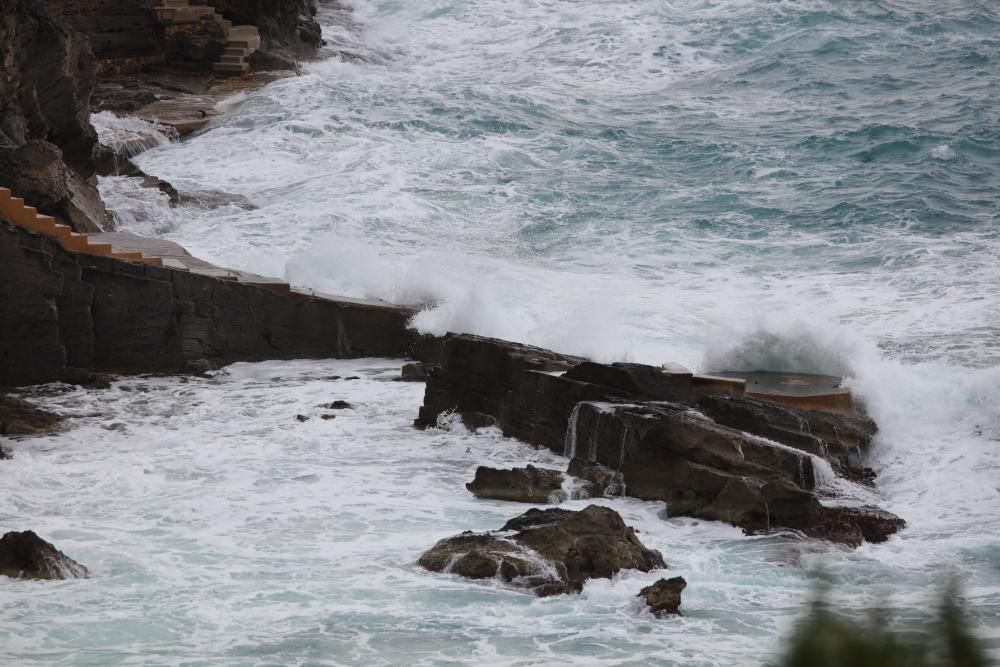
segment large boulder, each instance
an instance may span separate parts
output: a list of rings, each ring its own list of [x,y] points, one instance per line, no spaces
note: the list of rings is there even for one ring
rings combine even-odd
[[[660,618],[673,615],[681,615],[679,608],[681,601],[681,594],[688,584],[682,577],[674,577],[669,579],[660,579],[652,585],[642,588],[638,596],[644,599],[651,613]]]
[[[609,578],[624,568],[645,571],[666,567],[660,552],[645,547],[617,513],[609,508],[592,505],[580,511],[557,509],[533,509],[505,524],[499,531],[480,534],[468,532],[440,541],[420,557],[418,563],[430,571],[451,573],[474,579],[496,578],[530,590],[540,596],[580,591],[587,580],[593,578]]]
[[[67,556],[32,531],[16,532],[11,531],[5,534],[0,540],[0,575],[13,578],[54,580],[61,579],[78,578],[87,576],[87,568]]]
[[[523,468],[499,469],[483,466],[477,468],[474,480],[466,485],[467,489],[478,497],[491,499],[540,504],[552,503],[557,504],[567,498],[562,489],[564,474],[558,470],[538,468],[530,465]]]

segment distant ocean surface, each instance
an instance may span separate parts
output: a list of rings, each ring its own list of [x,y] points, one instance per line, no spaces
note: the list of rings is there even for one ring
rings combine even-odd
[[[895,625],[917,627],[944,576],[957,575],[976,631],[997,658],[1000,654],[1000,15],[990,2],[662,0],[356,0],[352,23],[328,21],[325,38],[346,56],[305,65],[305,72],[230,102],[231,112],[183,143],[165,144],[136,158],[141,167],[186,191],[216,190],[245,196],[257,209],[168,207],[158,193],[112,177],[100,185],[123,228],[176,240],[200,257],[329,292],[425,306],[412,323],[423,332],[476,332],[608,360],[677,361],[702,371],[730,369],[800,370],[844,375],[881,427],[873,455],[883,505],[910,525],[887,543],[851,551],[788,537],[747,538],[727,525],[662,517],[662,504],[608,499],[687,582],[681,619],[658,621],[643,614],[633,596],[655,573],[589,583],[581,596],[541,600],[496,586],[429,574],[413,565],[420,552],[449,533],[497,527],[524,508],[474,499],[462,487],[478,464],[560,463],[515,441],[448,428],[417,433],[408,427],[423,397],[420,388],[387,381],[399,364],[383,361],[240,364],[211,379],[126,379],[104,392],[78,390],[38,400],[81,415],[76,431],[14,446],[14,489],[0,500],[0,516],[18,519],[94,570],[93,579],[43,588],[26,582],[4,593],[0,646],[19,664],[461,664],[710,665],[771,664],[818,578],[832,582],[836,605],[853,614],[882,603]],[[362,406],[334,420],[297,423],[291,417],[333,397]],[[331,374],[363,376],[353,384],[326,380]]]

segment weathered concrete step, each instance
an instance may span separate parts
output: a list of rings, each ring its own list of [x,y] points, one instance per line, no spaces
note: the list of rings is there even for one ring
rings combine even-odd
[[[245,64],[245,56],[241,55],[223,55],[217,64],[226,64],[241,65]]]
[[[244,58],[250,55],[250,51],[244,47],[227,47],[224,51],[224,56],[239,56]]]
[[[213,65],[213,69],[216,73],[227,74],[243,74],[249,72],[249,65],[244,62],[240,64],[222,63],[216,63]]]
[[[162,6],[171,8],[188,7],[190,3],[189,4],[189,0],[162,0]]]
[[[177,7],[154,7],[153,11],[156,18],[160,23],[192,23],[211,18],[213,14],[213,10],[206,6],[181,6]]]

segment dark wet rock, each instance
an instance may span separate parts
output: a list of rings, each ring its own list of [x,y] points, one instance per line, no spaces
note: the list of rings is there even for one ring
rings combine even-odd
[[[321,419],[324,420],[331,420],[336,419],[336,415],[326,414],[322,415],[321,414]]]
[[[570,462],[567,472],[572,476],[584,480],[583,490],[591,497],[615,497],[625,495],[626,489],[623,476],[621,472],[596,463],[592,463],[579,459],[574,458]]]
[[[891,513],[876,507],[867,506],[859,507],[829,507],[823,506],[817,514],[801,522],[787,521],[786,527],[797,530],[808,536],[855,547],[859,546],[865,541],[873,543],[881,543],[906,526],[905,520]],[[765,533],[772,529],[759,520],[754,524],[744,526],[747,533]]]
[[[429,372],[433,365],[420,362],[414,362],[403,365],[401,370],[400,381],[421,382],[425,382]]]
[[[465,428],[476,433],[481,429],[489,428],[496,425],[496,420],[491,416],[480,412],[468,411],[458,413],[459,419]]]
[[[609,395],[604,389],[563,379],[552,374],[563,372],[580,363],[583,359],[559,354],[540,348],[464,334],[448,334],[441,343],[441,365],[429,374],[423,405],[415,423],[419,426],[434,426],[441,414],[448,412],[479,412],[493,416],[505,434],[561,452],[566,430],[566,421],[578,400],[600,400]],[[573,393],[572,388],[580,389],[579,393]]]
[[[0,110],[0,183],[43,213],[54,216],[82,232],[99,230],[105,219],[105,210],[97,192],[93,162],[100,150],[95,130],[90,123],[90,101],[95,79],[94,59],[87,40],[58,18],[46,13],[44,4],[34,0],[9,0],[0,14]]]
[[[8,436],[41,434],[50,432],[57,428],[64,418],[55,414],[38,408],[19,398],[8,395],[0,395],[0,435]]]
[[[353,409],[353,405],[347,401],[341,400],[335,400],[335,401],[328,403],[318,406],[325,409],[336,410]]]
[[[624,363],[602,364],[586,361],[575,366],[565,373],[565,378],[616,389],[632,395],[640,396],[648,400],[686,401],[690,395],[691,372],[672,372],[660,367],[634,363]]]
[[[87,569],[61,552],[48,542],[42,539],[32,531],[16,532],[5,533],[0,540],[0,575],[13,578],[53,580],[86,577]]]
[[[628,496],[666,502],[668,516],[688,516],[728,522],[750,532],[787,529],[852,545],[867,533],[880,540],[905,524],[891,514],[883,520],[822,505],[816,493],[816,456],[829,460],[834,471],[857,480],[868,479],[859,461],[876,428],[869,418],[796,410],[744,398],[702,397],[697,410],[689,403],[665,397],[684,397],[685,371],[635,364],[598,364],[541,349],[477,336],[449,334],[441,343],[440,367],[430,373],[417,425],[433,424],[442,413],[474,411],[492,416],[505,435],[548,448],[571,459],[570,474],[589,481],[595,496],[602,489],[617,487],[595,465],[617,474]]]
[[[697,405],[702,412],[720,424],[768,438],[827,459],[845,471],[860,475],[863,471],[862,457],[877,430],[875,423],[865,415],[845,415],[815,411],[800,410],[744,397],[715,395],[699,398]]]
[[[563,502],[566,494],[562,491],[563,473],[557,470],[539,468],[529,465],[523,468],[515,468],[507,470],[481,466],[477,468],[474,480],[466,484],[466,488],[478,497],[498,500],[542,504]]]
[[[657,617],[661,618],[673,615],[681,615],[679,608],[681,601],[681,594],[688,584],[682,577],[674,577],[669,579],[661,579],[651,585],[641,589],[638,596],[644,599],[651,613]]]
[[[302,414],[298,414],[294,417],[300,422],[304,422],[309,420],[310,418],[309,416]]]
[[[0,448],[0,460],[5,460],[9,458],[9,456],[6,451],[1,445]]]
[[[580,511],[553,509],[542,510],[534,509],[508,522],[500,531],[482,534],[468,532],[442,540],[420,557],[419,564],[432,571],[451,573],[475,579],[496,578],[528,589],[540,596],[580,591],[586,580],[593,578],[609,578],[623,569],[651,570],[666,567],[661,554],[642,545],[635,533],[613,509],[592,505]]]

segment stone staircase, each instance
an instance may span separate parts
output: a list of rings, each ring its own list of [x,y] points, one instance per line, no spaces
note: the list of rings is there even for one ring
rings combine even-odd
[[[25,205],[24,199],[14,197],[9,189],[0,187],[0,218],[6,219],[12,223],[43,235],[53,237],[66,249],[73,252],[110,257],[121,260],[162,266],[162,258],[146,256],[141,252],[120,249],[109,243],[95,242],[85,234],[74,233],[69,226],[57,223],[54,217],[38,214],[36,208]]]
[[[160,0],[161,4],[152,9],[159,24],[170,24],[193,23],[206,20],[214,21],[222,27],[226,37],[225,50],[219,61],[213,64],[213,69],[216,74],[226,76],[248,74],[250,67],[248,59],[260,46],[260,35],[257,27],[250,25],[234,25],[220,14],[210,5],[191,5],[189,0]]]
[[[303,295],[316,296],[316,294],[292,290],[289,284],[283,280],[236,270],[222,268],[192,256],[182,247],[171,241],[149,238],[126,232],[107,232],[91,234],[73,233],[70,227],[57,223],[54,217],[38,214],[36,209],[25,205],[24,200],[13,196],[9,189],[0,187],[0,218],[36,233],[54,238],[67,250],[71,252],[108,257],[119,260],[147,264],[260,287],[282,295],[287,295],[293,292]]]

